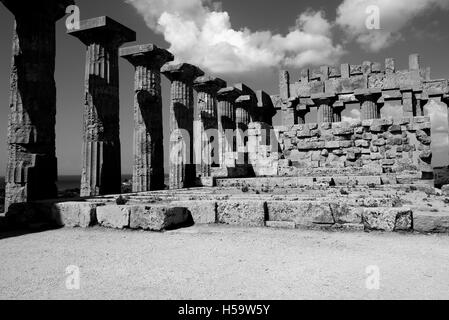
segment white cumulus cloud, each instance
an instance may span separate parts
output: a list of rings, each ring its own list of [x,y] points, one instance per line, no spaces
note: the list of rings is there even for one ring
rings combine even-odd
[[[354,40],[367,50],[376,52],[390,45],[402,37],[401,31],[416,17],[432,9],[438,9],[449,10],[449,0],[348,0],[344,0],[337,10],[337,15],[336,24],[340,26],[346,33],[350,40]],[[372,11],[366,11],[371,6],[376,6],[379,10],[380,26],[380,30],[374,30],[368,29],[366,23]]]
[[[235,74],[280,66],[299,67],[310,65],[335,64],[344,53],[342,46],[334,43],[331,35],[332,24],[325,17],[323,11],[313,11],[309,10],[299,15],[295,26],[285,35],[273,33],[269,31],[252,31],[247,28],[237,30],[232,27],[230,15],[225,11],[221,11],[221,4],[203,0],[125,0],[129,4],[133,5],[144,18],[148,26],[155,31],[162,34],[170,46],[170,51],[176,56],[177,60],[193,63],[205,69],[210,72],[223,74],[230,73]]]

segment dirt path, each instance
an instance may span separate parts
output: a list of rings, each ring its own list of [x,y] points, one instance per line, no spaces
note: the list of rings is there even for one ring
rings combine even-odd
[[[162,234],[154,233],[117,231],[104,229],[78,230],[65,229],[0,239],[0,299],[7,299],[187,299],[416,299],[449,299],[449,236],[429,236],[367,233],[334,233],[288,230],[250,229],[210,226],[201,226]],[[80,269],[80,290],[70,290],[66,288],[66,268],[72,264]],[[367,290],[366,283],[368,266],[376,266],[380,272],[380,290]]]

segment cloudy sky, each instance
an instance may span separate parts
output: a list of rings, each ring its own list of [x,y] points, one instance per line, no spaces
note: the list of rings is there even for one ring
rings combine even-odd
[[[198,65],[206,71],[231,83],[244,82],[254,89],[263,89],[271,94],[277,94],[278,78],[277,70],[281,67],[291,70],[293,79],[298,79],[300,68],[345,63],[357,64],[367,60],[383,62],[386,57],[395,57],[399,69],[407,67],[409,53],[421,53],[423,65],[432,67],[432,78],[449,78],[448,54],[449,50],[449,19],[449,0],[306,0],[302,1],[282,0],[225,0],[218,2],[211,0],[77,0],[82,19],[107,15],[135,30],[138,35],[137,43],[153,43],[170,49],[178,59]],[[60,174],[79,174],[81,162],[81,137],[84,66],[85,49],[80,41],[65,34],[65,20],[60,20],[57,29],[57,70],[56,77],[58,88],[57,145]],[[0,104],[0,149],[0,172],[4,172],[6,165],[6,136],[8,105],[9,76],[13,17],[4,7],[0,6]],[[121,61],[121,128],[123,173],[131,173],[132,159],[132,138],[133,68],[127,61]],[[432,102],[428,109],[434,121],[435,165],[448,163],[447,138],[447,116],[445,107]],[[367,17],[372,11],[371,5],[377,5],[380,15],[380,30],[369,30],[366,26]],[[168,118],[168,81],[164,80],[163,87],[165,104],[164,124]],[[347,119],[359,116],[355,108],[349,108],[344,115]],[[165,136],[168,136],[168,125],[165,125]]]

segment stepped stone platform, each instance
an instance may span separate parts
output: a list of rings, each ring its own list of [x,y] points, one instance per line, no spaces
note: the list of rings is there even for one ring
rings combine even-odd
[[[196,188],[168,191],[159,191],[78,199],[45,201],[18,205],[12,208],[6,218],[16,225],[29,225],[44,221],[59,227],[81,227],[85,228],[97,225],[109,228],[160,231],[196,224],[223,224],[253,227],[363,231],[449,233],[449,193],[433,188],[424,180],[414,180],[409,177],[406,183],[384,184],[378,176],[342,176],[329,177],[286,177],[239,179],[217,179],[216,187]]]

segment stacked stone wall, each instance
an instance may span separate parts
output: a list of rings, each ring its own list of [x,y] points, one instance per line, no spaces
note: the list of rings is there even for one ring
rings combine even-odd
[[[433,170],[431,164],[432,155],[431,144],[431,128],[430,117],[414,117],[399,119],[382,119],[348,122],[297,125],[277,128],[281,152],[280,157],[278,174],[285,176],[300,174],[305,169],[332,168],[349,168],[365,169],[367,173],[401,173],[406,172],[415,173],[424,177],[431,177]]]

